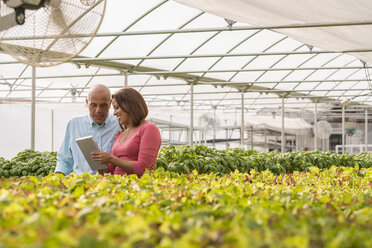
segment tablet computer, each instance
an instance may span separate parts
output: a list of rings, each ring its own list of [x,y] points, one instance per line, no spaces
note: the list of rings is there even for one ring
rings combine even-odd
[[[86,136],[88,137],[83,137],[75,140],[92,170],[95,171],[108,168],[109,167],[105,164],[102,164],[92,159],[91,154],[91,152],[98,151],[100,151],[96,142],[94,141],[93,136]]]

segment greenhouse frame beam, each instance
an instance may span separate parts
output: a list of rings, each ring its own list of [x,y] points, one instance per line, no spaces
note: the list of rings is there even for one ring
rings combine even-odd
[[[257,35],[263,31],[264,30],[256,30],[256,31],[251,33],[243,39],[241,40],[229,49],[226,53],[229,54],[233,52],[234,50],[238,48],[246,42]],[[214,63],[208,67],[208,70],[210,70],[216,66],[223,58],[224,57],[219,57]],[[227,92],[223,98],[227,97],[228,93]],[[202,77],[204,77],[206,73],[204,73],[203,72]],[[228,81],[231,81],[231,78],[229,78]]]
[[[214,81],[212,82],[220,81],[213,78],[206,78],[208,77],[199,78],[198,76],[187,74],[183,74],[185,75],[177,75],[174,77],[178,78],[182,78],[186,80],[189,79],[189,80],[198,81]],[[268,90],[271,88],[267,88],[260,86],[252,86],[251,84],[250,88],[252,89],[263,90]],[[290,93],[299,97],[301,97],[306,96],[306,95],[299,93]],[[57,77],[44,76],[37,78],[40,79],[55,78]],[[77,75],[69,75],[71,76],[60,76],[57,78],[76,77]],[[105,74],[108,75],[116,76],[121,75],[122,77],[122,74]],[[82,77],[87,77],[87,75],[78,75],[79,76]],[[21,79],[29,79],[29,77],[22,77]],[[8,80],[10,78],[4,78],[4,80]],[[88,77],[92,77],[90,74]],[[13,78],[15,79],[19,79],[21,78]],[[99,74],[95,75],[98,76]]]
[[[305,109],[311,111],[315,108],[314,107],[313,105],[309,106],[305,106],[309,104],[307,103],[302,103],[288,102],[286,103],[287,109],[289,108],[293,112],[299,112]],[[218,109],[221,110],[225,111],[229,111],[226,107],[236,106],[237,110],[241,108],[241,104],[237,102],[236,103],[232,103],[227,105],[220,105]],[[332,117],[339,118],[339,114],[336,114],[340,112],[340,111],[329,110],[327,114],[322,114],[323,117],[323,115]],[[204,108],[199,108],[199,110],[205,110],[209,111],[211,106],[207,106],[201,102],[196,102],[198,103],[194,103],[194,106],[199,107],[206,107]],[[165,105],[159,105],[155,103],[155,104],[150,105],[150,107],[178,107],[178,105],[176,104],[164,106]],[[267,106],[263,108],[269,108],[272,107],[272,104],[264,103],[257,103],[257,106]],[[351,116],[360,116],[360,118],[364,118],[363,117],[360,113],[351,114],[353,113],[348,113],[348,117]],[[262,107],[256,109],[250,108],[248,106],[248,110],[251,110],[255,112],[262,109],[262,108]],[[183,109],[189,111],[188,105],[183,105]],[[309,114],[308,118],[312,118],[314,116]],[[276,106],[281,103],[279,102],[275,102]],[[230,111],[235,113],[235,109]],[[369,116],[372,116],[372,113],[369,113]],[[287,106],[293,105],[295,105],[290,107]],[[336,112],[334,113],[329,113],[331,112]]]
[[[206,58],[240,57],[263,56],[274,56],[297,55],[307,55],[324,54],[355,53],[372,52],[372,49],[362,49],[358,50],[331,51],[326,50],[318,51],[299,51],[277,52],[272,52],[250,53],[234,53],[212,54],[200,54],[178,55],[151,56],[123,57],[104,57],[99,58],[93,57],[93,58],[78,56],[67,62],[69,63],[86,63],[90,64],[90,62],[101,61],[131,60],[148,60],[171,59],[180,59],[185,58],[189,59],[196,58]],[[1,62],[0,61],[0,65],[5,64],[22,64],[21,62],[15,61],[5,61]]]
[[[133,65],[122,63],[110,61],[100,61],[92,63],[96,66],[111,68],[122,70],[125,70],[134,74],[138,74],[162,75],[166,78],[169,77],[173,77],[179,79],[183,79],[188,81],[209,82],[213,82],[224,81],[218,79],[203,77],[202,78],[196,75],[192,75],[187,72],[182,72],[166,71],[152,68],[148,67],[140,67],[136,68],[136,72],[131,72],[131,69],[133,69]],[[341,67],[324,67],[318,68],[296,68],[264,69],[255,69],[233,70],[217,70],[199,71],[195,71],[195,73],[217,72],[221,72],[256,71],[264,71],[289,70],[304,70],[327,69],[338,69]],[[58,78],[77,77],[77,75],[71,75],[65,76],[55,76],[53,77],[49,76],[39,77],[38,79],[54,78]],[[266,90],[266,88],[257,86],[251,86],[251,88]],[[359,67],[349,67],[347,68],[341,68],[344,69],[362,69]],[[104,74],[107,76],[118,76],[123,74]],[[15,80],[20,79],[29,79],[26,77],[18,78],[11,78]],[[302,96],[302,94],[295,93],[299,96]],[[81,75],[81,77],[87,77],[86,75]],[[97,74],[93,76],[102,76]],[[89,84],[88,82],[86,86]],[[88,76],[91,77],[91,75]]]
[[[203,83],[197,83],[197,85],[201,85],[208,86],[212,85],[224,87],[229,87],[233,86],[236,87],[249,86],[258,84],[274,84],[278,81],[266,81],[264,82],[258,82],[254,83],[248,82],[225,82]],[[187,86],[189,83],[169,83],[165,84],[156,84],[130,85],[134,88],[160,87]],[[365,88],[350,89],[346,89],[342,88],[343,89],[314,89],[316,90],[308,89],[303,89],[297,90],[294,92],[321,91],[328,91],[330,92],[335,91],[366,90],[370,90]],[[43,90],[47,91],[52,90],[70,90],[72,87],[64,87],[52,88],[37,86],[36,89],[39,90]],[[343,81],[339,80],[325,80],[320,82],[362,82],[369,80],[363,79],[356,79],[354,80],[347,80]],[[281,91],[286,92],[294,90],[289,89],[285,90],[277,89],[271,89],[269,87],[267,91]],[[282,84],[289,83],[299,83],[298,81],[283,81]],[[27,89],[12,89],[12,91],[30,91]],[[124,87],[121,85],[117,85],[115,86],[110,86],[110,88],[119,88],[117,89]],[[318,82],[320,81],[314,80],[309,81],[301,82],[300,83],[306,83]],[[16,84],[12,85],[15,86],[32,87],[28,85]],[[86,89],[86,87],[73,87],[78,90],[82,90]],[[0,83],[0,85],[9,85],[9,83]],[[0,92],[6,92],[10,90],[0,90]],[[266,93],[265,90],[256,90],[258,92],[262,91]],[[0,78],[0,81],[7,80]],[[255,92],[255,90],[250,91]],[[232,91],[228,93],[233,93]]]
[[[293,98],[312,101],[318,100],[322,100],[322,97],[316,96],[301,96],[303,97],[295,96],[288,95],[284,98],[289,99],[295,99]],[[251,97],[247,96],[246,100],[278,100],[282,96],[274,97]],[[8,97],[0,99],[3,101],[17,101],[22,100],[18,97]],[[220,101],[220,98],[208,98],[204,99],[194,99],[194,103],[196,101]],[[63,97],[60,95],[52,95],[50,96],[40,96],[37,98],[44,99],[50,99]],[[182,100],[166,99],[161,100],[169,102],[175,101],[181,103],[186,103],[190,100]],[[341,100],[332,99],[322,102],[327,103],[339,104]],[[230,97],[223,100],[230,101],[237,101],[241,99],[237,97]],[[268,103],[258,102],[257,105],[268,105],[277,104],[277,102],[272,102]],[[151,97],[155,96],[160,97],[163,95],[151,94],[141,94],[145,97]],[[346,98],[356,97],[360,95],[349,95]],[[166,96],[176,95],[175,94],[162,94]],[[229,102],[228,104],[222,104],[228,106],[234,104]],[[21,97],[26,100],[31,98],[28,97]],[[73,98],[67,95],[63,98]],[[368,107],[372,107],[372,106],[368,106],[362,105],[363,108]],[[172,105],[164,105],[164,107],[168,107]],[[179,93],[177,95],[182,95],[185,93]],[[297,102],[292,104],[302,104]],[[307,104],[313,103],[307,102],[303,104]],[[257,103],[248,103],[250,105]],[[212,93],[208,93],[211,95],[216,93]],[[286,102],[286,104],[290,104],[290,102]],[[194,94],[198,94],[196,91]],[[372,102],[372,101],[368,101],[368,103]],[[177,104],[174,106],[178,106]],[[84,98],[85,100],[85,95]]]
[[[109,61],[99,61],[94,63],[95,66],[111,68],[115,68],[121,70],[126,70],[130,73],[134,75],[142,74],[147,75],[157,75],[162,74],[165,78],[169,77],[173,77],[179,79],[183,79],[187,81],[208,82],[219,82],[224,81],[213,78],[205,77],[200,78],[199,76],[190,74],[187,72],[182,72],[166,71],[152,68],[148,67],[138,67],[136,72],[131,72],[131,68],[133,68],[133,65],[122,63]],[[321,68],[294,68],[286,69],[288,68],[272,69],[261,69],[261,71],[267,71],[269,70],[273,71],[278,70],[296,70],[294,69],[303,70],[326,69],[337,69],[340,67],[329,67],[327,68],[323,67]],[[59,76],[46,76],[38,77],[38,79],[59,78],[85,77],[92,77],[92,75],[63,75]],[[208,72],[226,72],[230,71],[234,72],[241,71],[259,71],[256,69],[245,69],[243,70],[218,70],[200,71],[201,73]],[[270,88],[266,88],[261,86],[251,85],[251,90],[270,90]],[[116,74],[96,74],[93,76],[122,76],[122,74],[118,73]],[[29,77],[19,77],[15,78],[5,78],[5,80],[10,79],[14,80],[25,79],[32,79]],[[308,97],[306,94],[296,93],[290,93],[294,96],[301,97]],[[344,69],[362,69],[359,67],[349,67],[347,68],[341,68]],[[328,97],[325,98],[323,97],[324,100],[332,101],[334,100]],[[60,100],[61,100],[68,95],[64,95]],[[319,98],[322,96],[313,96]],[[287,95],[288,93],[282,93]],[[88,82],[86,86],[90,83]]]
[[[284,90],[280,89],[247,89],[246,92],[256,93],[254,92],[261,93],[269,93],[273,94],[280,93],[280,94],[285,93],[295,93],[318,92],[329,92],[329,89],[302,89],[294,90],[288,89]],[[190,84],[179,85],[181,84],[158,84],[156,85],[131,85],[130,87],[134,88],[157,87],[183,86]],[[48,87],[52,84],[47,85],[49,86],[43,87],[37,87],[36,90],[45,91],[62,91],[60,90],[70,91],[71,87],[56,88],[52,88]],[[352,91],[370,91],[370,89],[362,88],[353,88],[347,89],[343,88],[341,89],[332,89],[332,92],[347,91],[345,92]],[[224,91],[218,92],[199,92],[195,94],[222,94],[226,93],[233,94],[238,94],[238,92]],[[16,89],[12,92],[25,92],[30,91],[29,89]],[[243,86],[247,86],[247,84],[232,84],[228,86],[234,86],[238,88]],[[119,89],[123,87],[123,85],[119,85],[117,86],[110,86],[110,88],[114,88]],[[82,90],[87,89],[84,87],[72,87],[77,90]],[[24,87],[32,87],[28,85],[26,85],[17,85]],[[10,90],[0,90],[0,92],[7,92]],[[323,96],[316,96],[320,98],[323,98]],[[163,95],[160,92],[159,96]],[[185,94],[180,92],[179,92],[181,94]],[[362,95],[357,95],[360,96]]]
[[[272,64],[271,64],[269,68],[273,68],[278,64],[287,58],[290,55],[287,55],[283,56],[278,60]],[[317,56],[317,54],[313,54],[299,65],[296,66],[299,67],[303,66],[306,62],[306,61],[310,61],[313,58]],[[260,76],[255,79],[255,82],[260,81],[260,79],[268,73],[268,71],[263,71]],[[294,71],[292,70],[288,72],[284,76],[283,78],[282,76],[280,81],[281,81],[291,75]],[[293,51],[296,51],[306,46],[307,45],[303,44],[294,49]],[[275,88],[280,83],[278,82],[271,88]],[[288,38],[287,36],[286,38]],[[312,73],[314,73],[313,71]]]
[[[279,71],[302,70],[335,70],[340,69],[344,70],[348,69],[353,70],[358,70],[365,69],[362,67],[354,67],[314,67],[292,68],[275,68],[269,69],[265,68],[253,69],[227,70],[193,71],[174,71],[154,70],[154,68],[144,67],[140,67],[138,71],[134,72],[128,71],[130,75],[149,75],[171,77],[188,80],[197,79],[199,84],[199,82],[213,82],[215,85],[217,82],[226,83],[224,84],[230,83],[223,80],[219,80],[214,78],[203,77],[201,78],[196,75],[190,75],[190,73],[205,73],[203,72],[212,73],[235,72],[246,72],[269,71]],[[93,76],[98,77],[123,76],[123,73],[107,73],[103,74],[91,74],[69,75],[40,76],[39,75],[38,79],[66,78],[91,77]],[[94,65],[114,69],[129,69],[134,66],[130,65],[129,64],[129,68],[122,68],[126,65],[122,63],[117,63],[116,67],[111,67],[106,61],[102,61],[102,63],[94,63]],[[0,80],[9,80],[24,79],[29,80],[33,77],[8,77],[6,78],[0,78]],[[367,69],[371,69],[372,66],[368,66]],[[312,80],[318,82],[323,80]],[[110,62],[111,64],[116,62]],[[293,80],[288,82],[294,82]],[[330,82],[334,82],[331,79]],[[338,81],[343,81],[341,80],[335,80]],[[363,80],[367,81],[366,79]]]
[[[169,34],[162,40],[156,45],[155,45],[149,53],[147,53],[147,56],[149,56],[153,53],[163,44],[168,40],[174,35],[174,33],[170,33],[172,34]],[[200,16],[204,14],[204,12],[201,12],[199,13],[190,19],[188,20],[184,23],[178,28],[180,30],[189,24],[193,21],[200,17]],[[134,70],[140,66],[145,60],[146,59],[141,59],[141,61],[137,63],[134,69]]]
[[[98,75],[92,74],[88,74],[70,75],[61,75],[43,76],[38,76],[37,79],[50,79],[71,78],[75,78],[92,77],[92,76],[99,77],[103,77],[118,76],[122,77],[124,75],[120,73],[106,73],[104,74],[96,74]],[[19,79],[30,80],[33,78],[29,76],[22,76],[20,77],[14,77],[0,78],[0,81],[5,80],[14,80]]]
[[[297,112],[301,112],[300,111],[305,109],[310,111],[314,109],[314,107],[312,106],[298,106],[301,104],[295,103],[286,103],[286,106],[291,105],[297,105],[294,107],[288,107],[292,110],[297,110]],[[365,114],[361,113],[348,113],[344,115],[346,116],[344,117],[353,118],[358,118],[363,119]],[[322,114],[322,117],[336,118],[340,118],[340,115],[336,113],[328,113],[326,114]],[[230,104],[227,106],[236,106],[239,110],[241,105],[240,103],[236,103],[234,104]],[[193,106],[200,107],[200,106],[205,107],[205,104],[197,103]],[[206,108],[199,108],[199,110],[206,111],[210,110],[209,106]],[[150,105],[150,107],[166,107],[163,105]],[[225,112],[229,112],[229,110],[222,108],[218,110],[221,110]],[[311,119],[314,115],[309,115],[305,117]],[[231,109],[230,113],[234,113],[236,111]],[[174,107],[178,105],[169,105],[171,106],[166,106],[169,107]],[[372,113],[369,113],[368,116],[372,118]],[[184,110],[189,111],[189,108],[186,108],[185,106]],[[254,109],[255,113],[257,109]],[[263,105],[261,104],[256,104],[259,105]],[[268,105],[270,104],[266,104],[264,105]]]
[[[372,52],[372,49],[363,49],[359,50],[355,50],[335,51],[299,51],[277,52],[273,52],[251,53],[234,53],[212,54],[198,54],[180,55],[148,56],[126,57],[116,57],[94,58],[80,58],[78,57],[70,60],[71,63],[80,62],[104,61],[127,60],[147,60],[170,59],[185,59],[202,58],[237,57],[241,57],[264,56],[274,56],[297,55],[305,55],[324,54],[353,53]],[[0,64],[5,64],[5,62],[1,63]]]
[[[9,96],[11,94],[12,90],[16,89],[18,86],[22,85],[22,83],[26,80],[22,80],[18,85],[16,83],[20,80],[18,79],[19,78],[15,79],[12,85],[10,85],[10,89],[11,89],[7,95],[5,97]],[[30,65],[26,65],[22,71],[18,74],[18,77],[21,77],[25,72],[29,66]],[[36,89],[36,84],[35,87]]]
[[[170,0],[165,0],[156,5],[152,8],[150,9],[142,15],[135,20],[129,25],[122,30],[122,32],[126,32],[128,30],[137,23],[155,10],[160,7],[164,4],[168,2]],[[97,53],[95,57],[97,58],[98,57],[110,46],[120,37],[118,36],[116,36],[110,41]]]
[[[319,83],[317,82],[324,83],[329,83],[350,82],[368,82],[368,79],[362,78],[364,79],[341,79],[337,80],[337,79],[316,80],[285,80],[281,81],[277,80],[269,81],[248,81],[242,82],[244,81],[238,82],[233,82],[229,81],[223,82],[216,82],[200,83],[197,84],[201,85],[208,85],[227,86],[234,85],[236,86],[250,84],[256,85],[257,84],[277,84],[275,83],[284,84],[294,84],[301,83],[299,84],[308,83]]]
[[[356,66],[352,66],[348,67],[303,67],[281,68],[264,68],[244,69],[240,69],[218,70],[201,70],[179,71],[154,71],[132,72],[133,75],[158,75],[162,76],[163,75],[167,76],[168,75],[181,74],[202,73],[218,73],[239,72],[249,72],[270,71],[288,71],[317,70],[336,70],[340,69],[345,70],[359,70],[364,69],[364,67]],[[366,69],[372,69],[372,66],[367,66]]]
[[[247,90],[251,92],[274,93],[294,93],[313,92],[328,92],[331,90],[327,89],[301,89],[295,90],[287,89],[289,90],[275,89],[263,90],[257,89],[253,89],[255,90]],[[335,88],[337,89],[332,89],[332,92],[337,91],[370,91],[370,89],[362,88],[356,88],[344,89],[346,88],[339,89]]]
[[[199,76],[195,75],[178,75],[176,74],[199,73],[205,73],[203,72],[212,73],[237,72],[246,72],[269,71],[278,71],[301,70],[329,70],[346,69],[359,70],[364,68],[362,67],[331,67],[317,68],[313,67],[311,68],[281,68],[267,69],[263,68],[259,69],[228,70],[195,71],[149,71],[129,72],[129,76],[132,75],[152,75],[156,76],[158,75],[162,76],[164,75],[175,74],[171,76],[179,79],[198,79],[198,84],[202,84],[203,82],[207,82],[213,84],[227,85],[231,83],[236,84],[248,83],[252,84],[254,82],[255,84],[264,83],[278,83],[277,80],[271,81],[261,81],[253,82],[255,81],[243,82],[234,82],[204,77],[200,78]],[[98,77],[123,76],[123,73],[106,73],[102,74],[90,74],[68,75],[62,75],[40,76],[36,78],[40,79],[72,78],[87,77],[91,77],[93,76]],[[296,80],[280,81],[279,83],[296,83],[327,82],[341,82],[344,80],[340,79],[340,80]],[[29,76],[27,77],[8,77],[0,78],[0,81],[22,79],[30,80],[33,78]],[[366,79],[354,79],[350,80],[345,80],[346,82],[365,81],[369,81]],[[372,65],[371,67],[367,67],[367,69],[372,69]]]
[[[319,100],[323,98],[320,96],[311,96],[307,95],[301,96],[295,96],[287,95],[283,98],[291,99],[290,98],[300,98],[313,100]],[[184,95],[184,93],[164,93],[160,94],[150,93],[148,94],[144,93],[143,96],[146,97],[156,96],[157,97],[165,96]],[[282,96],[276,97],[251,97],[247,96],[246,100],[256,100],[254,99],[263,100],[280,99],[281,97]],[[194,99],[194,101],[218,101],[221,99],[219,98],[209,98],[205,99]],[[201,94],[208,95],[212,95],[220,92],[194,92],[195,95],[199,95]],[[56,98],[62,97],[60,95],[56,96],[41,96],[37,98],[46,98],[44,99],[52,98]],[[224,99],[228,101],[231,100],[240,100],[240,98],[238,97],[232,97],[228,98]],[[329,100],[331,101],[327,101],[325,102],[340,103],[340,100],[334,99]],[[13,97],[10,97],[6,98],[2,98],[2,100],[13,99],[17,99],[16,97],[12,98]],[[346,98],[349,97],[356,97],[360,95],[347,95]],[[176,101],[183,102],[187,102],[190,100],[178,100]],[[71,98],[70,96],[66,96],[66,98]],[[219,94],[222,94],[227,92],[223,92]],[[267,104],[273,104],[271,103],[264,103]],[[28,99],[25,97],[21,97],[26,99]],[[227,105],[231,104],[229,103],[230,104],[225,104]]]
[[[307,109],[310,111],[314,109],[314,105],[309,105],[309,102],[286,102],[286,106],[295,105],[292,107],[288,107],[292,110],[296,110],[301,111]],[[234,99],[237,101],[234,103],[220,105],[220,110],[227,111],[226,107],[230,107],[235,106],[240,110],[241,103],[239,103],[240,99]],[[22,99],[9,98],[7,99],[2,99],[4,104],[8,100],[12,102],[16,100],[17,101],[30,102],[31,99],[22,97]],[[151,107],[180,107],[176,104],[168,105],[160,105],[155,103],[148,106]],[[354,117],[363,118],[362,113],[348,113],[345,117]],[[205,100],[200,100],[202,101],[195,102],[194,105],[196,107],[207,107],[203,102]],[[256,103],[253,105],[257,106],[272,107],[272,103]],[[326,116],[337,118],[340,116],[336,114],[328,113],[324,116]],[[210,107],[206,108],[197,108],[200,110],[210,110]],[[348,109],[348,111],[360,111],[360,109]],[[51,103],[47,102],[38,100],[35,102],[42,103]],[[187,105],[183,105],[184,110],[189,110]],[[54,97],[39,97],[42,99],[49,99]],[[336,109],[328,111],[337,112],[342,112]],[[360,106],[364,109],[368,109],[372,107]],[[280,102],[276,102],[273,104],[280,104]],[[369,116],[372,116],[372,113],[369,112]],[[67,99],[68,98],[72,98],[70,95]],[[248,100],[252,100],[249,97]],[[82,101],[77,103],[83,103]],[[255,112],[258,109],[254,109]],[[54,102],[57,104],[59,102]],[[336,104],[340,102],[333,103]],[[277,99],[279,98],[274,98]],[[260,109],[262,108],[257,108]]]
[[[348,91],[346,91],[342,94],[339,96],[337,96],[337,99],[341,101],[341,97],[348,97],[350,96],[346,95],[347,92],[353,88],[351,87],[353,87],[357,84],[359,83],[356,83],[350,87]],[[358,94],[360,95],[355,96],[351,99],[348,100],[354,100],[354,98],[361,96],[365,96],[369,94],[372,94],[371,89],[369,88],[365,90],[369,90],[369,93],[362,95]]]
[[[289,37],[285,36],[283,37],[275,42],[274,42],[263,50],[263,52],[266,52],[288,38]],[[245,69],[252,63],[257,59],[259,58],[259,56],[255,56],[244,64],[240,69]],[[289,55],[285,55],[276,62],[275,63],[271,64],[270,68],[274,67],[276,64],[277,63],[287,57]],[[237,73],[236,71],[228,80],[228,81],[232,81],[235,77],[239,75],[238,71]],[[255,81],[259,80],[266,72],[267,71],[263,72],[257,77],[256,77]],[[204,73],[203,76],[205,75]]]
[[[255,26],[243,26],[227,27],[205,28],[183,29],[154,30],[142,31],[118,32],[97,33],[94,37],[115,37],[126,36],[149,35],[154,35],[186,33],[218,32],[230,31],[242,31],[257,30],[268,29],[272,30],[285,29],[311,28],[328,27],[353,26],[372,25],[371,21],[357,22],[340,22],[318,23],[301,24],[281,25]],[[67,38],[86,38],[91,37],[91,34],[72,34],[68,35],[59,35],[37,36],[11,37],[6,38],[2,38],[3,41],[18,40],[33,40],[44,39]]]
[[[243,44],[247,41],[253,37],[257,34],[261,32],[263,30],[258,30],[254,32],[253,32],[233,46],[226,52],[228,54],[235,50],[238,47]],[[196,52],[209,42],[219,35],[221,33],[220,31],[214,33],[201,43],[195,48],[193,50],[190,54],[194,54]],[[215,66],[221,61],[223,57],[219,57],[213,64],[208,67],[208,70],[211,70]],[[187,59],[188,58],[185,58],[175,66],[172,71],[174,71],[178,69]],[[206,72],[199,77],[202,78],[205,76]],[[227,93],[222,97],[224,98],[229,94]]]
[[[287,90],[285,91],[281,91],[276,93],[283,94],[286,96],[283,98],[306,98],[323,99],[323,97],[321,96],[309,95],[303,94],[299,95],[293,94],[298,92],[292,92]],[[178,92],[176,93],[145,93],[141,95],[146,96],[158,96],[156,97],[163,96],[167,96],[184,95],[184,93],[182,92]],[[208,92],[194,92],[194,95],[210,95],[221,94],[230,93],[232,92],[224,91],[216,92],[210,91],[206,91]],[[268,99],[271,97],[264,97],[260,96],[262,97],[248,97],[248,99]],[[359,95],[347,95],[344,97],[361,96]],[[245,92],[253,92],[254,94],[254,91],[245,90],[247,91]],[[331,99],[329,100],[337,101],[337,99]],[[273,97],[273,99],[278,99],[278,97]],[[213,98],[208,98],[209,101]],[[226,100],[229,99],[233,99],[231,98],[226,98]],[[194,100],[198,100],[200,99],[196,99]]]
[[[303,98],[303,100],[310,100],[312,101],[321,99],[321,97],[314,96],[302,97],[293,97],[288,96],[284,97],[287,99],[296,98]],[[270,97],[262,98],[256,97],[249,97],[245,100],[277,100],[281,98],[279,97]],[[265,102],[259,102],[257,103],[248,103],[247,105],[251,106],[258,105],[269,105],[278,104],[278,102],[273,102],[269,103]],[[40,99],[53,99],[62,97],[64,97],[59,95],[57,96],[43,96],[37,97]],[[194,103],[196,101],[206,102],[204,101],[216,101],[216,102],[220,100],[219,98],[212,99],[208,98],[209,99],[194,99]],[[9,97],[7,98],[3,98],[0,100],[5,101],[18,101],[21,99],[14,97]],[[178,103],[186,103],[189,101],[187,100],[176,100],[178,104],[170,105],[163,105],[164,107],[175,106],[179,106]],[[241,99],[239,98],[225,98],[226,101],[238,101]],[[340,101],[334,100],[332,101],[325,101],[328,103],[339,104]],[[310,102],[301,103],[295,102],[297,103],[286,102],[286,104],[310,104]],[[224,106],[229,106],[235,104],[233,103],[229,103],[227,104],[220,104]],[[72,99],[72,96],[65,95],[64,98]],[[153,96],[160,96],[158,95],[143,95],[144,97]],[[22,97],[25,101],[29,101],[26,99],[31,99],[26,97]],[[161,101],[170,101],[174,101],[170,99],[165,99]],[[352,95],[349,97],[357,96],[359,95]],[[372,102],[372,101],[368,101],[368,102]],[[361,107],[365,107],[367,106],[363,106]],[[169,93],[168,96],[170,95]],[[181,95],[183,94],[178,94]]]
[[[326,77],[325,80],[329,79],[331,77],[341,70],[342,69],[338,69],[333,72]],[[339,82],[335,84],[325,95],[329,95],[327,94],[330,93],[330,92],[341,84],[341,82]],[[356,73],[360,71],[361,70],[356,70],[348,75],[345,79],[349,79],[351,77]],[[355,59],[351,61],[350,61],[344,65],[345,67],[350,65],[351,64],[357,60]],[[328,61],[327,63],[323,64],[323,66],[327,65],[329,63],[339,57],[341,55],[337,56],[333,59]],[[314,89],[321,85],[321,82],[319,82],[312,88]],[[306,80],[311,75],[314,73],[312,73],[305,78]]]
[[[300,64],[296,67],[301,67],[312,60],[313,59],[315,59],[318,55],[319,54],[314,54],[305,60]],[[309,78],[313,75],[319,71],[317,70],[315,70],[310,73],[304,78],[305,80]],[[284,77],[281,78],[282,80],[292,75],[292,74],[296,71],[292,70],[291,71],[287,73]],[[319,67],[324,67],[329,63],[335,59],[335,57],[331,59],[330,59],[325,63],[324,63]],[[292,90],[296,89],[301,83],[298,83]],[[278,82],[273,88],[277,87],[279,84]],[[339,70],[335,70],[331,75],[334,73],[338,71]],[[314,89],[318,86],[313,86],[313,90]],[[336,57],[342,56],[341,55],[341,54],[337,56]],[[329,75],[328,75],[327,79],[331,76]],[[298,47],[301,48],[301,47],[302,46]],[[271,68],[273,67],[272,65]],[[318,85],[320,84],[319,82]]]

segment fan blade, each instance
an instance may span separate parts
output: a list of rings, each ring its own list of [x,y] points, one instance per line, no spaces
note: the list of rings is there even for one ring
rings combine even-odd
[[[52,8],[51,17],[52,21],[63,30],[63,33],[65,33],[69,31],[69,29],[67,25],[64,17],[62,12],[61,12],[60,8]]]
[[[1,32],[8,29],[13,27],[17,25],[15,12],[12,12],[12,13],[5,16],[1,16],[0,19],[0,32]]]
[[[61,4],[61,0],[50,0],[46,2],[47,4],[54,8],[59,8],[60,4]]]
[[[61,0],[51,0],[49,3],[52,8],[51,15],[51,17],[52,21],[61,29],[58,32],[59,35],[63,35],[66,34],[71,35],[70,29],[71,25],[67,25],[65,17],[60,7],[61,3]],[[60,39],[58,38],[49,44],[49,45],[45,50],[47,51],[53,47]],[[69,43],[70,41],[71,47],[74,51],[76,50],[76,46],[73,38],[68,41]]]
[[[36,9],[27,9],[26,17],[27,21],[22,25],[17,25],[11,28],[6,19],[1,18],[12,13],[13,17],[8,18],[14,20],[14,9],[10,8],[5,4],[8,0],[0,0],[0,30],[5,30],[0,32],[0,50],[14,57],[19,61],[34,66],[50,66],[60,64],[81,52],[93,38],[97,31],[101,23],[106,6],[106,0],[95,0],[93,6],[85,7],[71,2],[74,1],[80,4],[80,0],[39,0],[40,6]],[[35,0],[19,0],[24,3],[32,2],[36,3]],[[80,33],[88,35],[85,37],[75,37],[75,35]],[[36,37],[28,41],[27,37]],[[14,2],[18,0],[12,0]]]

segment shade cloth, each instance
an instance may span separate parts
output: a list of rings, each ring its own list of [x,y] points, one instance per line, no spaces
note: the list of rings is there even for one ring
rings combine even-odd
[[[202,0],[174,0],[180,3],[231,20],[258,26],[279,26],[309,24],[332,24],[364,22],[369,23],[372,21],[372,1],[368,0],[324,0],[320,1],[306,0]],[[343,25],[339,26],[315,27],[280,29],[274,30],[309,45],[323,49],[340,52],[352,50],[362,50],[371,49],[372,39],[372,25]],[[372,63],[372,52],[350,53],[365,62]]]

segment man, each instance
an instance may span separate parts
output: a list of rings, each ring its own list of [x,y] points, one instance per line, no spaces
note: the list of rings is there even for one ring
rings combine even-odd
[[[64,140],[57,155],[58,160],[55,173],[61,173],[65,175],[69,174],[72,171],[78,174],[88,172],[95,175],[96,171],[92,171],[83,154],[80,150],[75,140],[79,138],[91,135],[97,143],[100,150],[111,153],[113,143],[116,132],[120,129],[117,119],[113,115],[108,112],[111,104],[111,94],[109,90],[105,85],[98,84],[91,87],[86,100],[89,110],[89,114],[84,116],[76,117],[69,121],[67,126]]]

